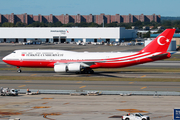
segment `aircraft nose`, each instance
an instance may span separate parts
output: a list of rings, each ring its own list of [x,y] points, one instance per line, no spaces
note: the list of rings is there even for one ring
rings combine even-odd
[[[4,61],[6,60],[6,57],[5,57],[1,60]]]
[[[6,60],[5,57],[1,60]]]

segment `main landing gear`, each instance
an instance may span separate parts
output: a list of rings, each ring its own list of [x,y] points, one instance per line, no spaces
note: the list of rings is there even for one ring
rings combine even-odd
[[[22,72],[20,68],[21,67],[16,67],[18,68],[17,71],[19,73],[21,73]]]
[[[90,68],[85,68],[81,70],[80,73],[83,74],[93,74],[95,72]]]

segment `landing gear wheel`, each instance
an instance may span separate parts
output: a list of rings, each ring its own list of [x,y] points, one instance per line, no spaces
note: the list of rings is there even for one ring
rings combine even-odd
[[[94,71],[92,70],[90,70],[90,74],[94,74]]]
[[[89,68],[84,68],[86,69],[82,69],[80,73],[83,74],[93,74],[95,72],[93,70]]]
[[[17,66],[17,69],[18,67],[17,72],[20,73],[22,72],[19,66]]]
[[[20,73],[22,72],[21,69],[18,69],[17,72]]]

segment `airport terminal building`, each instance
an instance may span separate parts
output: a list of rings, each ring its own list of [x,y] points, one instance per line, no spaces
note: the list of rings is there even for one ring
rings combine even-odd
[[[136,38],[137,38],[137,32],[136,30],[126,29],[123,27],[96,27],[98,28],[92,27],[33,27],[35,28],[29,27],[11,27],[13,28],[7,27],[1,27],[0,30],[0,41],[3,42],[25,42],[30,39],[33,40],[41,40],[45,42],[58,42],[63,43],[67,41],[68,40],[72,41],[72,42],[78,39],[82,40],[83,42],[87,42],[89,38],[90,39],[95,41],[94,42],[105,40],[104,42],[110,42],[111,39],[113,39],[118,42],[121,40],[132,40]]]

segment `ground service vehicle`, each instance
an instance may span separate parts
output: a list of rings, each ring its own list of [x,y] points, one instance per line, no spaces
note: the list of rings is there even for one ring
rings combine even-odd
[[[17,96],[18,94],[18,90],[14,89],[4,88],[1,87],[0,90],[0,95],[3,96]]]
[[[145,116],[139,113],[130,113],[124,116],[122,116],[122,120],[150,120],[149,116]]]

